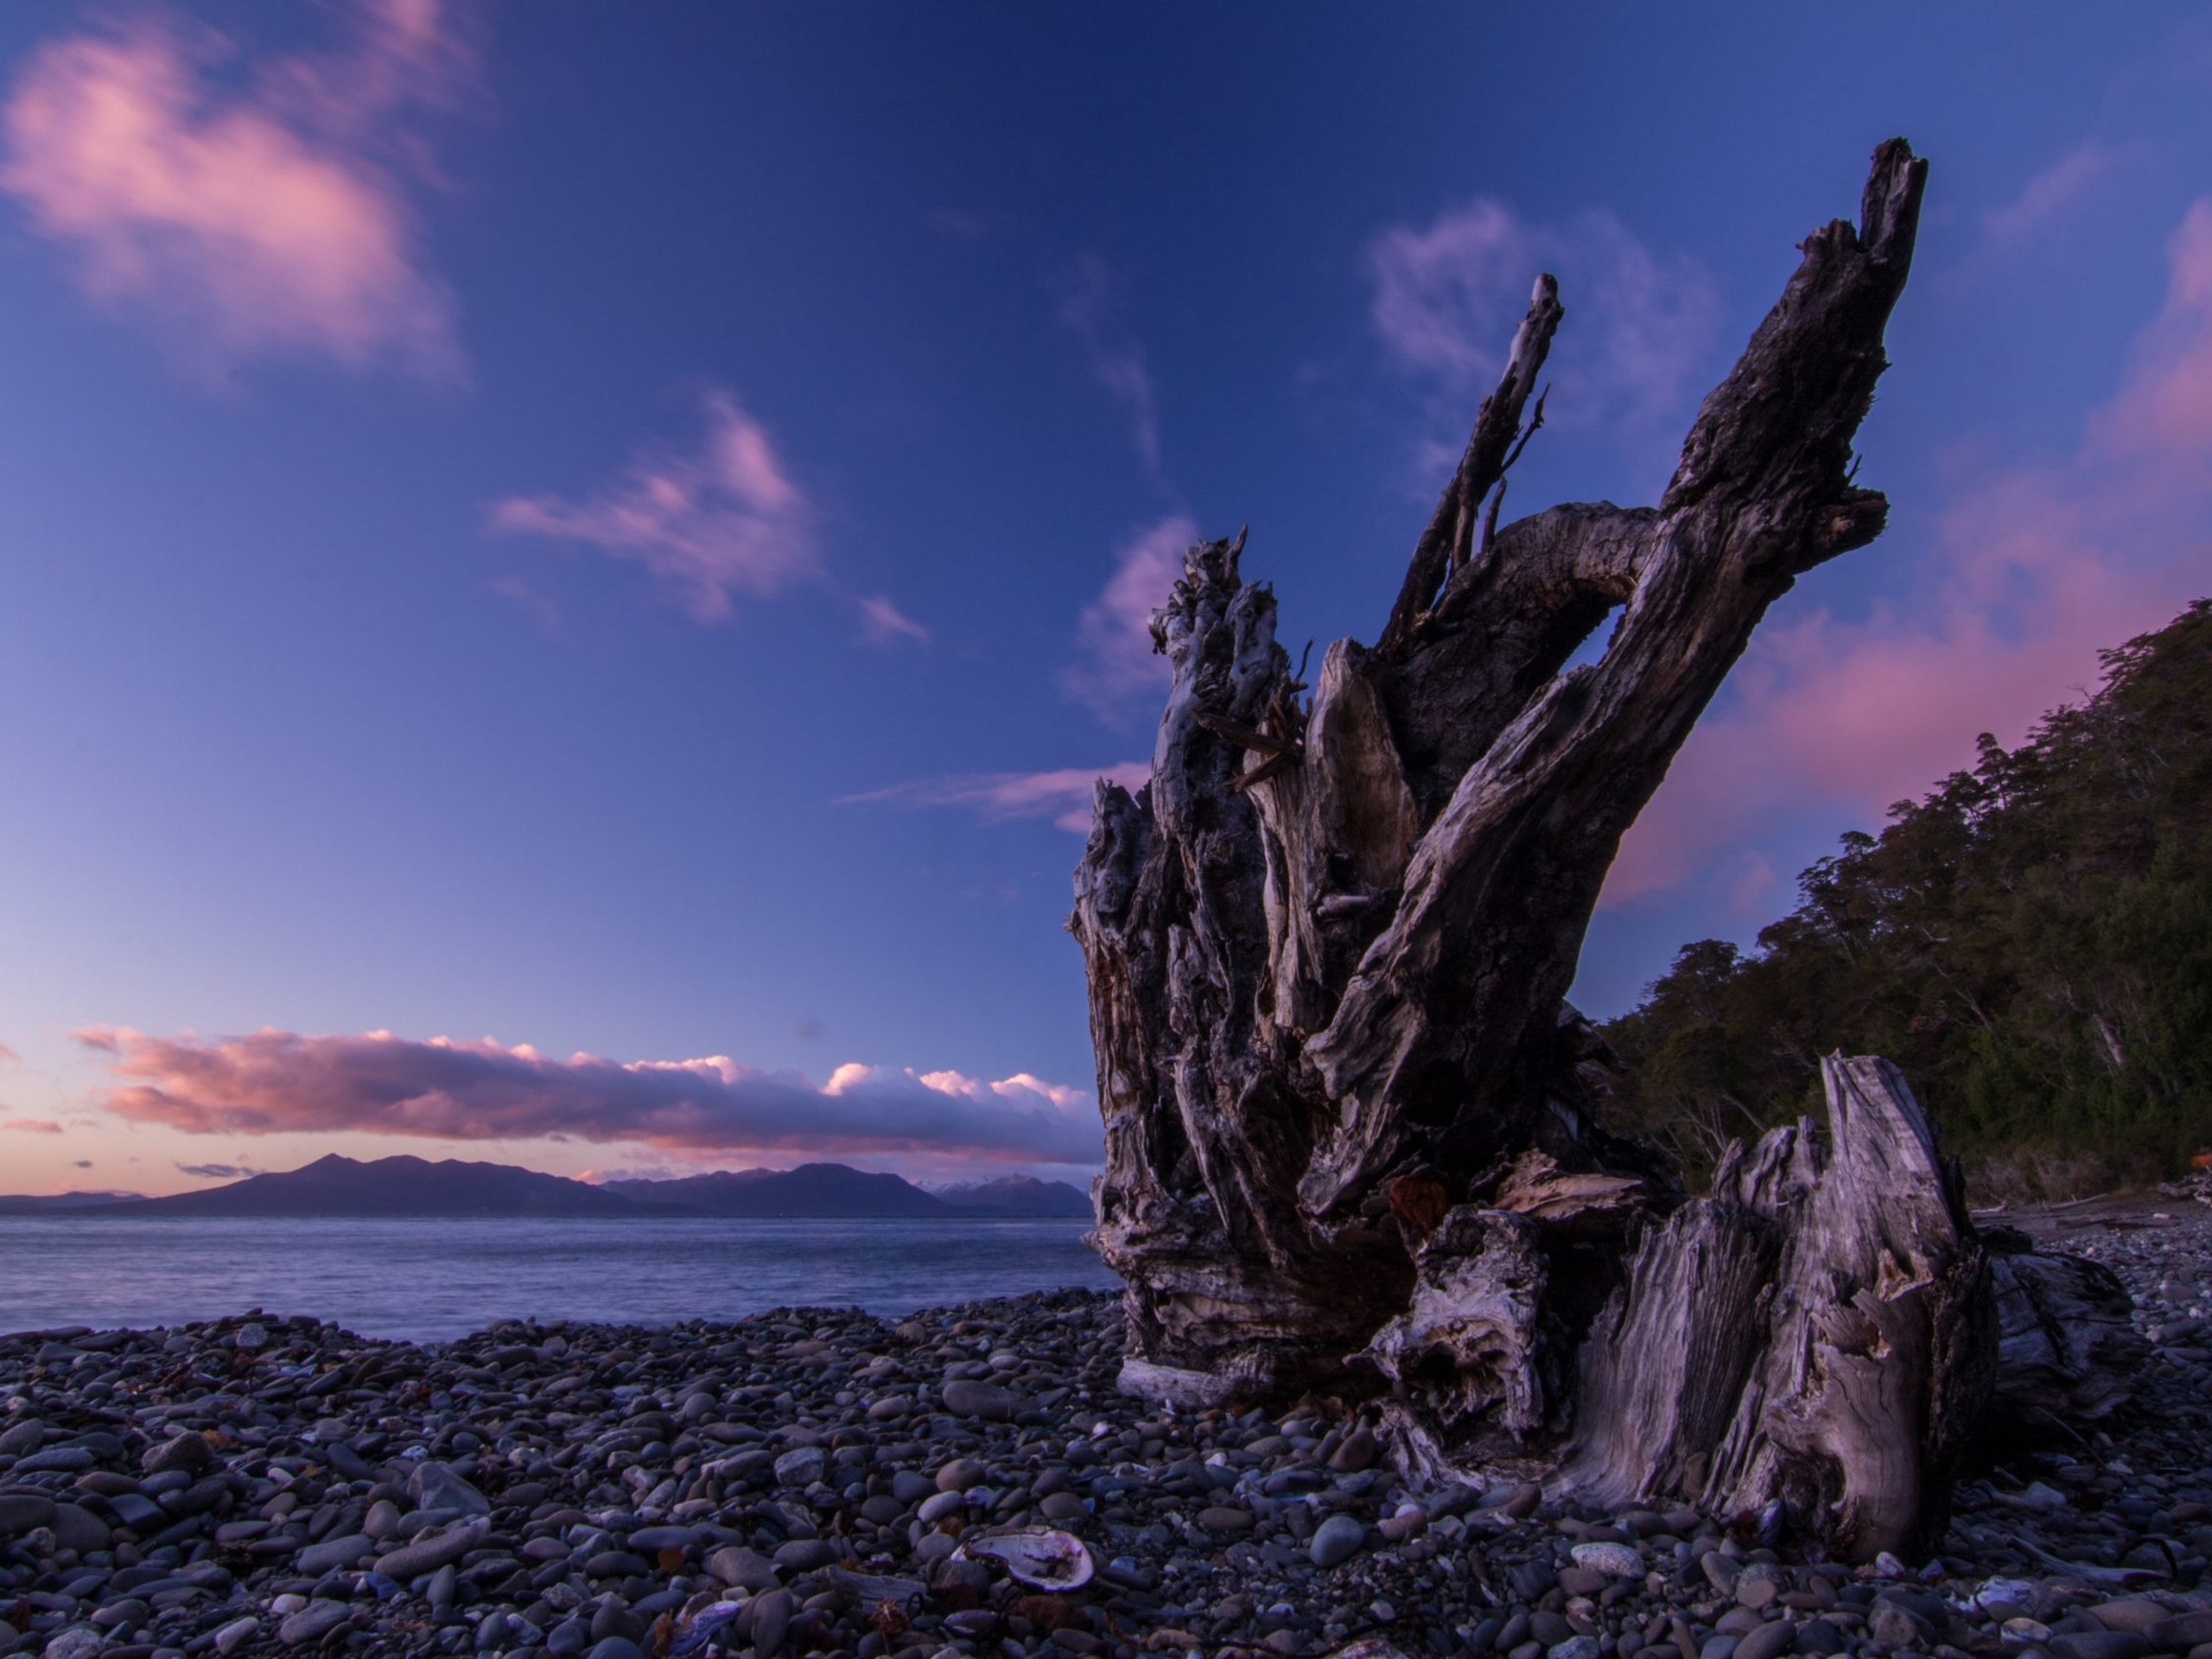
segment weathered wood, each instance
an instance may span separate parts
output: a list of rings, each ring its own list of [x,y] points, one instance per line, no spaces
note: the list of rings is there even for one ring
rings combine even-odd
[[[2116,1274],[2099,1263],[2073,1255],[2037,1254],[2024,1234],[1994,1229],[1988,1236],[1999,1332],[1998,1378],[1982,1433],[1993,1445],[2006,1448],[2050,1440],[2081,1444],[2084,1429],[2102,1421],[2133,1399],[2133,1376],[2151,1355],[2151,1344],[2133,1328],[2132,1300]]]
[[[1897,1069],[1878,1059],[1829,1058],[1821,1066],[1828,1121],[1823,1135],[1808,1122],[1770,1132],[1747,1160],[1733,1150],[1715,1177],[1713,1198],[1680,1211],[1639,1250],[1626,1291],[1607,1306],[1584,1350],[1578,1433],[1560,1484],[1612,1503],[1678,1492],[1724,1514],[1758,1513],[1777,1502],[1791,1524],[1854,1556],[1926,1551],[1942,1533],[1951,1480],[1990,1395],[1998,1337],[1986,1257],[1966,1213],[1957,1166],[1939,1155],[1933,1128]]]
[[[1572,1466],[1593,1491],[1683,1489],[1722,1503],[1782,1502],[1797,1524],[1857,1550],[1915,1535],[1932,1514],[1985,1369],[1983,1345],[1929,1325],[1939,1316],[1980,1332],[1987,1273],[1907,1090],[1873,1061],[1841,1064],[1825,1144],[1802,1128],[1771,1136],[1727,1173],[1738,1189],[1691,1207],[1660,1156],[1600,1127],[1610,1057],[1564,997],[1599,887],[1620,841],[1770,603],[1803,571],[1877,535],[1886,503],[1854,484],[1852,442],[1884,366],[1882,334],[1910,263],[1925,166],[1898,140],[1877,151],[1859,219],[1816,230],[1780,301],[1700,411],[1656,508],[1566,505],[1490,531],[1507,469],[1540,418],[1522,419],[1564,309],[1545,276],[1374,647],[1332,645],[1308,695],[1275,639],[1274,595],[1241,575],[1243,537],[1195,546],[1153,632],[1173,671],[1146,789],[1101,783],[1070,925],[1084,950],[1107,1154],[1093,1243],[1128,1285],[1131,1389],[1192,1405],[1312,1387],[1390,1390],[1404,1458],[1438,1467],[1472,1454],[1560,1448],[1585,1398]],[[1675,1356],[1667,1377],[1602,1359],[1632,1341]],[[1620,618],[1600,661],[1566,671],[1567,659],[1616,607]]]

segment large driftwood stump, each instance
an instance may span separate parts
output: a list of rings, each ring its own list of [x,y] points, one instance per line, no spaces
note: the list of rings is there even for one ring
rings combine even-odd
[[[1273,594],[1241,576],[1243,539],[1197,545],[1154,632],[1173,671],[1148,785],[1135,794],[1102,780],[1071,925],[1084,951],[1108,1155],[1093,1242],[1127,1284],[1130,1389],[1190,1406],[1324,1389],[1390,1393],[1401,1459],[1440,1470],[1504,1453],[1557,1456],[1560,1484],[1607,1499],[1679,1493],[1730,1511],[1756,1508],[1853,1554],[1923,1544],[1943,1515],[1950,1471],[1988,1394],[1997,1332],[1988,1266],[1928,1124],[1900,1077],[1877,1060],[1829,1063],[1827,1127],[1782,1129],[1726,1166],[1711,1198],[1690,1205],[1658,1154],[1601,1128],[1609,1056],[1564,998],[1602,881],[1620,842],[1768,607],[1804,570],[1874,538],[1887,503],[1853,482],[1853,439],[1885,366],[1883,330],[1910,269],[1925,166],[1898,140],[1876,152],[1859,218],[1815,231],[1781,299],[1699,414],[1656,508],[1568,504],[1495,529],[1506,469],[1542,415],[1523,419],[1564,308],[1544,276],[1376,645],[1337,642],[1307,687],[1275,640]],[[1599,662],[1560,671],[1617,607],[1619,619]]]

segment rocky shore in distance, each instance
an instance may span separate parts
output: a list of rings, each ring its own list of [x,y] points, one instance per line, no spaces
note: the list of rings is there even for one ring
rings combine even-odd
[[[1390,1474],[1370,1427],[1325,1408],[1175,1419],[1116,1393],[1121,1335],[1115,1302],[1084,1292],[975,1304],[887,1322],[853,1311],[787,1310],[728,1325],[647,1328],[508,1324],[437,1347],[367,1340],[312,1320],[252,1316],[172,1330],[41,1332],[0,1338],[0,1654],[113,1659],[293,1653],[682,1656],[728,1649],[763,1659],[1046,1659],[1191,1651],[1281,1659],[1338,1651],[1535,1659],[1762,1659],[1820,1655],[2212,1659],[2212,1357],[2205,1350],[2212,1217],[2185,1204],[2171,1217],[2081,1215],[2060,1239],[2121,1273],[2154,1344],[2137,1407],[2106,1432],[2037,1453],[2014,1448],[1963,1491],[1939,1559],[1856,1571],[1734,1535],[1686,1508],[1605,1514],[1549,1505],[1532,1485],[1409,1492]],[[1062,1529],[1086,1546],[1089,1582],[1061,1590],[1017,1583],[985,1540],[1020,1527]]]

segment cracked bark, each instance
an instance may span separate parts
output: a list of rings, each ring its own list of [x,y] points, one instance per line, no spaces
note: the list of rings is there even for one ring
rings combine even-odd
[[[1778,1131],[1730,1165],[1726,1190],[1691,1205],[1657,1154],[1601,1127],[1611,1058],[1565,998],[1600,887],[1619,843],[1768,607],[1803,571],[1874,539],[1887,502],[1854,483],[1852,443],[1885,365],[1882,333],[1910,269],[1925,166],[1896,140],[1877,150],[1859,217],[1815,231],[1782,297],[1700,411],[1656,508],[1570,503],[1487,531],[1563,308],[1555,280],[1543,276],[1375,646],[1336,643],[1307,687],[1275,641],[1273,593],[1242,578],[1243,539],[1197,545],[1153,630],[1173,674],[1145,789],[1100,783],[1070,925],[1084,950],[1107,1155],[1093,1243],[1127,1284],[1130,1389],[1189,1406],[1320,1389],[1390,1392],[1400,1458],[1433,1471],[1501,1454],[1556,1456],[1560,1481],[1605,1496],[1675,1491],[1729,1510],[1777,1505],[1798,1529],[1856,1554],[1916,1543],[1941,1520],[1951,1469],[1987,1395],[1995,1337],[1988,1268],[1910,1091],[1878,1061],[1830,1062],[1830,1126]],[[1565,669],[1582,642],[1616,609],[1619,619],[1599,662]]]

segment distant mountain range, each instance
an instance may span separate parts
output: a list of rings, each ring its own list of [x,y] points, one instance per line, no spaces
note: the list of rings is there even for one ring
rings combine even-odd
[[[1089,1196],[1065,1183],[1010,1176],[927,1192],[893,1174],[865,1173],[836,1163],[807,1164],[789,1171],[719,1172],[676,1179],[612,1181],[599,1185],[509,1166],[397,1156],[365,1162],[332,1154],[295,1171],[260,1174],[219,1186],[156,1198],[101,1192],[0,1198],[0,1216],[294,1217],[503,1217],[611,1218],[698,1217],[763,1218],[1090,1218]]]

